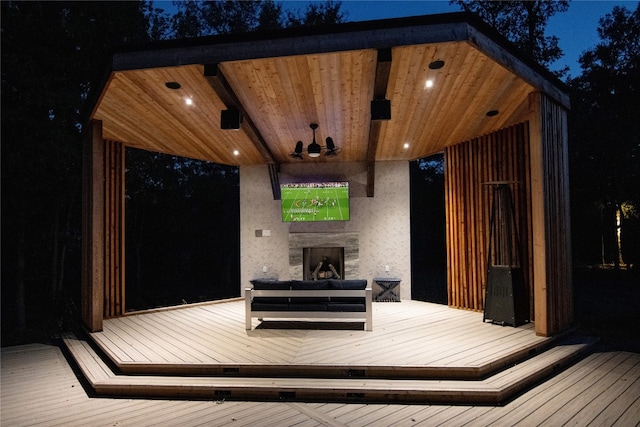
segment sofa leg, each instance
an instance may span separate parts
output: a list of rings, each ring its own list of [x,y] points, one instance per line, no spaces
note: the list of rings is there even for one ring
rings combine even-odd
[[[252,328],[251,304],[251,288],[245,288],[245,316],[246,330],[251,330]]]

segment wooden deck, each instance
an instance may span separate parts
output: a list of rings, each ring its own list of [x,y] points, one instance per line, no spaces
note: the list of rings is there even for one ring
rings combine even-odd
[[[267,400],[411,403],[501,404],[570,365],[593,345],[595,340],[573,334],[551,338],[536,337],[531,324],[515,328],[483,323],[481,313],[458,310],[439,305],[413,301],[374,304],[374,331],[364,331],[362,322],[331,321],[327,322],[267,320],[247,331],[244,322],[244,301],[235,300],[155,311],[104,321],[104,332],[94,333],[87,340],[66,336],[64,342],[91,389],[100,396],[246,400],[263,401]]]
[[[315,319],[303,322],[267,320],[261,324],[254,319],[254,330],[246,331],[244,325],[244,304],[242,300],[207,304],[105,320],[103,332],[90,334],[92,338],[124,373],[149,373],[218,374],[231,372],[252,375],[278,375],[284,369],[288,376],[294,368],[309,376],[352,376],[354,371],[365,370],[368,376],[383,377],[391,373],[396,377],[418,378],[425,377],[453,378],[466,377],[479,378],[550,345],[554,339],[535,336],[533,323],[516,328],[499,326],[482,322],[482,313],[453,309],[442,305],[413,301],[373,304],[373,331],[365,331],[361,322],[319,322]]]
[[[574,365],[502,406],[369,404],[277,402],[253,402],[214,400],[186,400],[102,398],[90,397],[80,383],[59,348],[51,345],[34,344],[2,349],[1,360],[0,424],[4,427],[41,425],[48,426],[197,426],[259,426],[263,427],[302,426],[391,426],[442,425],[449,426],[582,425],[627,427],[640,425],[640,354],[615,351],[595,351]]]

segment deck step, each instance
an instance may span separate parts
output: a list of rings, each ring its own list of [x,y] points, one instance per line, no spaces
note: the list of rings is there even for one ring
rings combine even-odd
[[[116,374],[110,367],[87,342],[72,335],[63,336],[63,341],[84,376],[97,395],[101,396],[183,398],[222,400],[264,400],[365,402],[499,404],[510,399],[572,364],[589,350],[595,343],[595,339],[575,334],[570,334],[555,342],[554,346],[532,357],[525,358],[521,361],[486,378],[473,380],[447,379],[365,378],[361,377],[341,378],[233,377],[207,376],[147,375]]]
[[[465,363],[421,364],[410,364],[393,361],[387,364],[371,363],[358,364],[354,363],[345,364],[341,363],[322,364],[318,363],[204,363],[200,362],[182,363],[155,362],[124,360],[113,349],[113,344],[109,341],[105,342],[100,334],[90,334],[89,338],[103,356],[113,366],[117,373],[132,375],[142,375],[211,376],[258,377],[343,378],[416,379],[453,379],[476,380],[486,378],[504,369],[552,348],[554,344],[573,331],[570,330],[541,341],[531,342],[525,339],[513,343],[509,351],[470,365]]]

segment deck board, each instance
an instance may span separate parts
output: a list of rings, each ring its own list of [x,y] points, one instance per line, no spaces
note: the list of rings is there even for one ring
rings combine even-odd
[[[414,301],[373,304],[374,331],[343,329],[274,329],[258,328],[248,331],[244,329],[244,301],[237,300],[224,303],[200,304],[173,310],[167,310],[104,320],[104,331],[91,334],[92,338],[117,362],[160,364],[235,364],[328,365],[389,366],[478,367],[520,348],[545,342],[550,339],[536,336],[531,323],[515,328],[482,323],[482,313],[453,309],[445,306]]]
[[[596,405],[604,410],[610,402],[618,398],[620,393],[615,391],[616,385],[624,387],[627,384],[621,380],[630,369],[626,363],[631,355],[625,354],[618,358],[613,358],[596,374],[592,374],[585,378],[585,384],[578,394],[573,397],[570,401],[555,412],[543,425],[556,425],[569,423],[573,425],[581,425],[584,420],[585,414],[581,411],[586,407]]]
[[[640,424],[640,354],[615,351],[595,352],[571,367],[502,406],[433,405],[318,403],[254,402],[202,400],[130,399],[92,398],[88,396],[58,348],[54,346],[38,344],[13,348],[3,348],[1,356],[0,422],[1,426],[48,425],[89,425],[93,426],[136,425],[226,426],[230,425],[301,426],[334,426],[338,427],[432,425],[439,420],[448,425],[462,425],[467,422],[471,426],[504,425],[537,425],[547,421],[552,425],[556,420],[548,410],[552,406],[572,406],[574,401],[581,403],[573,408],[570,424],[599,426],[603,425],[636,426]],[[607,391],[596,398],[583,395],[590,384]],[[588,373],[595,373],[587,381]]]

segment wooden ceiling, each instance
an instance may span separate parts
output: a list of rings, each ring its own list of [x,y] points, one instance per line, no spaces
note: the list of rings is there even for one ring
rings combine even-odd
[[[103,121],[103,137],[133,147],[234,165],[300,162],[290,156],[298,140],[303,140],[306,149],[312,138],[311,123],[317,123],[316,139],[322,146],[326,137],[331,136],[341,151],[337,156],[312,159],[304,156],[303,162],[412,160],[435,153],[450,145],[482,135],[522,120],[527,109],[527,94],[545,88],[537,74],[499,46],[467,24],[454,24],[451,35],[442,36],[442,25],[434,26],[427,22],[416,36],[401,39],[390,30],[357,27],[353,32],[343,31],[330,38],[325,34],[312,39],[314,44],[298,38],[280,38],[275,41],[254,39],[248,49],[246,39],[239,43],[210,44],[194,53],[194,48],[158,49],[161,61],[136,61],[140,57],[147,58],[156,51],[126,53],[124,58],[134,65],[114,67],[90,118]],[[370,102],[381,94],[391,102],[391,120],[371,121]],[[223,130],[220,125],[221,110],[236,106],[244,114],[240,130]],[[435,60],[445,62],[442,68],[432,69],[428,66]],[[166,82],[179,82],[180,89],[168,89]],[[490,110],[498,110],[497,116],[486,116]],[[433,80],[433,87],[426,87],[427,80]],[[409,32],[405,22],[400,29]]]

